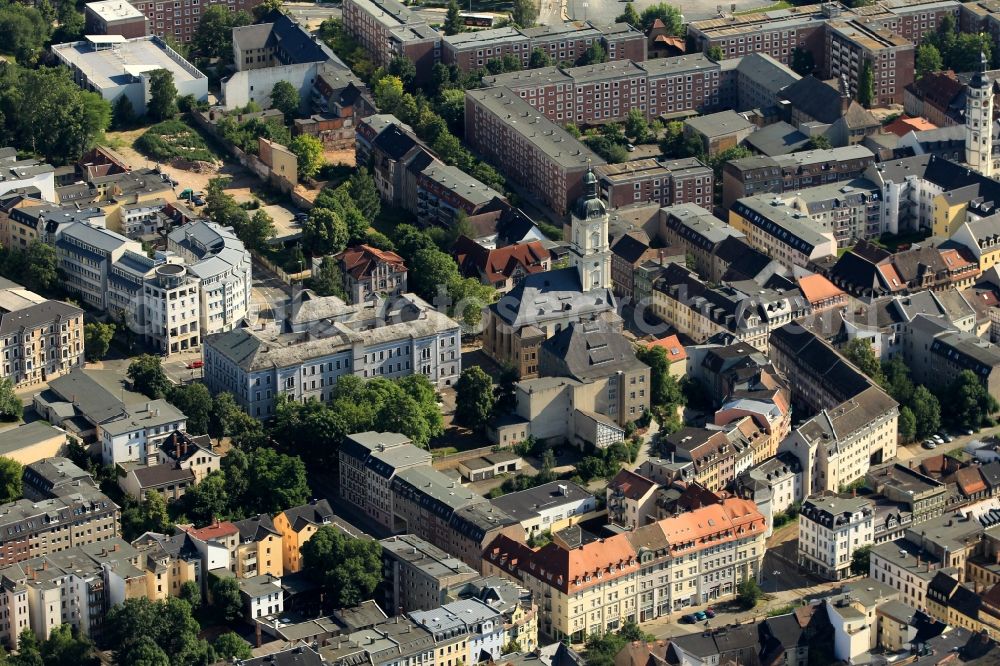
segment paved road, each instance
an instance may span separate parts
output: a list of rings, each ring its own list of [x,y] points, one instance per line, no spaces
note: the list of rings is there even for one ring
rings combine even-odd
[[[253,304],[257,309],[257,315],[259,319],[272,319],[282,315],[291,295],[291,287],[258,262],[254,260],[252,269],[253,279],[253,288],[252,292]]]

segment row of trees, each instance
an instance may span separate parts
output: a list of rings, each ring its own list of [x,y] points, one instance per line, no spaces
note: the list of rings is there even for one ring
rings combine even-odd
[[[937,395],[924,385],[915,383],[905,362],[898,356],[887,362],[880,362],[876,356],[869,340],[856,337],[845,346],[843,355],[880,386],[900,404],[898,427],[900,439],[905,442],[923,439],[938,432],[943,423],[953,427],[977,429],[994,424],[993,415],[1000,411],[1000,405],[971,371],[963,371],[953,380],[938,387]],[[949,409],[942,413],[941,404],[945,397]]]
[[[988,63],[995,65],[992,42],[989,35],[972,32],[959,34],[954,16],[948,15],[941,19],[936,30],[925,35],[920,46],[916,49],[915,62],[916,74],[918,78],[928,73],[945,69],[951,69],[957,72],[975,71],[979,67],[981,54],[985,54]]]
[[[393,380],[379,377],[366,381],[352,375],[341,376],[333,387],[330,400],[325,404],[312,400],[301,403],[279,397],[271,437],[289,454],[300,455],[311,464],[322,465],[335,461],[340,444],[348,434],[372,430],[402,433],[411,439],[415,445],[426,448],[433,439],[444,433],[443,421],[433,385],[424,375],[415,374]]]

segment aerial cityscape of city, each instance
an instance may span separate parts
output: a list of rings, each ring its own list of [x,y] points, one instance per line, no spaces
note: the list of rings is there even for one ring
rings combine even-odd
[[[948,0],[681,0],[294,0],[0,0],[0,666],[776,666],[1000,664],[1000,1]]]

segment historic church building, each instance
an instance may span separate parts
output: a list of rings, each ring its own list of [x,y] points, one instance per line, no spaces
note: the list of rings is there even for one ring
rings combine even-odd
[[[598,182],[593,172],[589,170],[584,178],[584,193],[571,212],[570,267],[527,276],[508,293],[484,312],[484,351],[500,364],[508,364],[517,369],[522,379],[537,377],[540,346],[546,340],[572,323],[598,320],[616,330],[621,331],[622,322],[616,311],[611,278],[611,253],[609,243],[609,216],[605,205],[598,196]]]

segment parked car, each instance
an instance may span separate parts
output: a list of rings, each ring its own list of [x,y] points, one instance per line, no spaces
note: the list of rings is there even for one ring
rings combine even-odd
[[[634,152],[636,149],[635,145],[629,143],[627,144],[626,145],[626,150],[629,152]]]
[[[942,432],[938,435],[945,440],[944,441],[949,443],[953,441],[954,438],[949,434],[945,432]]]
[[[965,430],[965,434],[968,436],[971,436],[975,434],[975,432],[973,429],[969,428]]]
[[[301,212],[295,214],[293,219],[300,222],[306,221],[309,217],[307,213]]]
[[[935,434],[935,435],[931,436],[930,440],[931,439],[938,444],[944,444],[944,442],[943,438],[939,435]]]
[[[931,449],[935,449],[937,445],[933,440],[928,439],[923,442],[922,445],[924,448],[929,450]]]
[[[201,360],[196,360],[187,364],[187,369],[196,369],[204,367],[204,362]]]
[[[694,613],[694,614],[698,622],[699,621],[704,621],[708,617],[706,613],[703,611],[698,611]]]
[[[195,194],[191,200],[192,202],[195,206],[202,206],[206,204],[206,201],[201,197]]]
[[[705,610],[706,617],[709,618],[714,618],[716,614],[716,613],[713,608],[709,607]]]
[[[697,622],[697,616],[693,613],[682,616],[681,621],[684,623],[694,624],[693,623]]]

